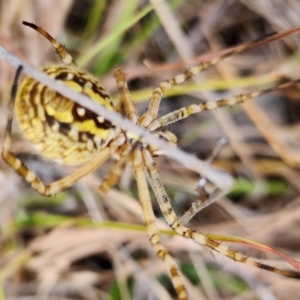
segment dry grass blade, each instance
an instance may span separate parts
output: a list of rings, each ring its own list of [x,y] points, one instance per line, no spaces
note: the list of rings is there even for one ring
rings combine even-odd
[[[202,299],[277,299],[297,299],[297,289],[291,280],[275,274],[299,277],[299,257],[300,176],[299,167],[299,87],[293,79],[299,78],[299,34],[299,23],[295,17],[300,5],[294,1],[275,0],[272,7],[260,1],[205,1],[182,0],[142,2],[135,0],[126,5],[120,0],[98,4],[87,0],[44,3],[33,0],[0,0],[0,133],[1,142],[5,144],[3,158],[41,194],[50,195],[68,186],[73,187],[48,198],[35,193],[0,160],[0,202],[1,256],[3,285],[2,294],[10,298],[32,297],[80,299],[171,299]],[[22,131],[31,143],[25,141],[15,123],[6,131],[7,103],[15,69],[20,63],[33,79],[21,79],[15,103],[24,103],[16,108]],[[90,154],[101,144],[101,153],[82,167],[62,166],[51,162],[53,158],[75,162],[76,142]],[[55,63],[57,59],[51,45],[32,30],[21,26],[23,19],[27,25],[47,36],[67,66]],[[54,98],[45,103],[44,83],[58,92],[61,106],[56,107]],[[48,66],[43,71],[83,93],[78,93],[29,66]],[[51,161],[42,160],[31,144],[49,145],[41,150]],[[230,142],[215,152],[214,146],[221,136],[227,136]],[[261,98],[228,110],[215,108],[244,102],[257,96]],[[109,103],[107,89],[121,104]],[[87,70],[75,69],[73,61],[85,64]],[[30,124],[33,134],[28,135],[23,120]],[[235,185],[230,194],[225,195],[234,178]],[[97,139],[100,132],[111,132],[107,137]],[[27,81],[30,98],[23,97]],[[266,276],[265,272],[246,264],[273,271]],[[38,142],[40,128],[45,132],[43,140]],[[228,243],[235,246],[240,253],[228,247]],[[241,265],[223,256],[246,263]],[[211,112],[192,115],[205,109]],[[106,160],[110,155],[119,161]],[[214,159],[206,160],[211,151]],[[73,183],[86,173],[81,182]],[[49,117],[43,122],[43,112]],[[153,249],[146,240],[148,234]],[[205,178],[199,182],[199,173]],[[83,128],[89,136],[82,135]],[[60,110],[67,103],[69,108]]]

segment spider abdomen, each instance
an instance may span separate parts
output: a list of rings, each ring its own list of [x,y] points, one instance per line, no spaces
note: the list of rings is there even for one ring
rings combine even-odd
[[[120,133],[120,128],[104,118],[94,113],[72,101],[30,77],[26,77],[19,89],[16,98],[16,114],[21,128],[26,138],[46,157],[61,163],[72,165],[77,165],[88,161]],[[88,96],[96,102],[104,106],[110,110],[114,109],[113,105],[108,94],[98,81],[89,74],[69,66],[50,66],[41,70],[52,78],[61,82],[73,89]]]

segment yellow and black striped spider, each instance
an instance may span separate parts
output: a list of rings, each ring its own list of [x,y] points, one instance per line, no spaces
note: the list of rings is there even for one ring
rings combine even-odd
[[[161,243],[155,217],[151,203],[147,179],[149,177],[160,208],[169,226],[180,235],[196,242],[235,260],[290,277],[299,277],[298,273],[274,268],[252,260],[210,238],[182,225],[174,211],[161,180],[153,159],[160,154],[158,150],[135,135],[124,131],[117,125],[96,114],[66,98],[31,77],[26,77],[19,88],[16,88],[20,67],[14,83],[10,105],[7,129],[2,155],[5,161],[18,173],[39,193],[46,196],[54,195],[71,186],[81,178],[94,170],[112,156],[117,161],[99,187],[100,192],[104,193],[118,182],[126,164],[131,164],[134,170],[140,202],[142,209],[149,239],[157,255],[165,262],[178,298],[182,300],[188,299],[188,294],[173,258]],[[188,80],[207,68],[234,53],[238,53],[261,43],[261,41],[241,45],[223,55],[194,67],[183,73],[163,82],[153,90],[148,109],[143,115],[137,116],[126,82],[124,72],[119,68],[114,72],[120,95],[120,101],[117,105],[113,103],[104,87],[91,75],[84,71],[77,68],[73,58],[62,45],[41,28],[31,23],[23,22],[23,24],[36,30],[50,41],[65,64],[48,66],[42,69],[48,76],[89,97],[96,102],[127,117],[130,121],[142,127],[176,147],[177,137],[171,132],[164,129],[166,125],[176,122],[196,113],[221,107],[234,105],[275,90],[282,89],[299,81],[291,81],[273,88],[232,97],[214,102],[210,102],[191,105],[158,117],[158,113],[162,97],[167,90]],[[75,172],[48,185],[44,185],[34,172],[30,171],[10,150],[11,142],[11,129],[12,117],[14,107],[21,128],[25,136],[45,157],[63,164],[80,166]],[[263,42],[276,40],[281,34],[266,38]]]

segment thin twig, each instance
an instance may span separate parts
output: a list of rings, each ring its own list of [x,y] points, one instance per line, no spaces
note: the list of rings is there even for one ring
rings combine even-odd
[[[0,47],[0,59],[3,59],[16,68],[21,65],[23,66],[23,72],[61,94],[71,100],[99,115],[105,116],[105,118],[115,124],[118,124],[125,132],[132,132],[144,139],[148,143],[152,145],[158,149],[163,150],[165,155],[177,161],[189,169],[196,172],[209,180],[221,189],[228,191],[233,185],[233,179],[229,174],[223,173],[213,168],[206,163],[196,158],[194,155],[188,154],[181,150],[172,146],[163,140],[156,137],[142,127],[138,126],[126,119],[116,112],[108,110],[88,97],[75,91],[67,86],[49,77],[44,73],[23,62],[2,47]]]

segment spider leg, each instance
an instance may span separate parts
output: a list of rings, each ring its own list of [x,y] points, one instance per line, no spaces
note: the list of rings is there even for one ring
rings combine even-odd
[[[57,42],[57,40],[53,38],[53,37],[40,27],[32,23],[31,23],[24,21],[21,23],[26,26],[30,27],[37,31],[41,34],[47,39],[51,42],[57,53],[61,58],[64,62],[65,64],[70,65],[74,64],[76,65],[75,61],[71,55],[66,49],[65,46]]]
[[[120,157],[116,163],[112,168],[110,171],[102,181],[100,186],[99,187],[99,193],[104,194],[108,192],[110,188],[111,188],[118,183],[121,176],[123,172],[123,168],[126,163],[128,162],[130,151],[132,150],[132,146],[128,143],[125,148],[120,154]]]
[[[137,119],[136,110],[131,99],[129,90],[126,81],[125,75],[122,69],[118,68],[114,71],[114,75],[119,89],[120,99],[120,109],[119,109],[121,113],[125,113],[127,118],[133,122],[133,123],[137,123]]]
[[[136,149],[133,152],[133,165],[137,182],[139,196],[144,216],[146,226],[150,241],[159,257],[165,262],[169,269],[174,287],[177,293],[179,299],[184,300],[188,299],[186,290],[180,278],[179,272],[173,259],[166,249],[161,245],[160,240],[159,232],[155,222],[155,217],[153,211],[144,168],[142,161],[141,151]],[[127,118],[136,123],[137,121],[137,117],[135,108],[131,100],[130,94],[127,86],[123,69],[117,68],[114,73],[119,88],[120,98],[120,104],[119,109],[121,113],[125,113]],[[123,152],[127,155],[122,154],[120,159],[102,183],[99,189],[103,192],[107,191],[107,189],[116,183],[121,175],[122,167],[127,162],[128,156],[133,147],[129,147]]]
[[[151,122],[147,127],[148,130],[153,131],[161,128],[165,126],[186,118],[193,114],[195,114],[204,111],[218,109],[216,108],[236,105],[260,96],[274,91],[281,90],[296,84],[300,82],[300,78],[296,80],[293,80],[276,86],[272,88],[267,89],[250,93],[242,94],[234,96],[230,98],[225,98],[218,100],[214,102],[213,101],[203,102],[198,104],[194,104],[174,111],[167,114]]]
[[[206,190],[205,187],[207,180],[203,178],[201,178],[198,183],[197,190],[199,196],[197,200],[193,202],[190,208],[180,217],[179,222],[184,225],[185,225],[201,210],[210,205],[219,199],[228,192],[217,188],[209,194]],[[211,164],[214,159],[218,154],[222,146],[228,142],[227,138],[223,137],[217,142],[212,151],[209,155],[205,160],[206,163]]]
[[[167,221],[168,225],[180,235],[186,238],[194,240],[198,244],[206,246],[215,251],[220,253],[229,258],[235,261],[241,262],[250,265],[276,273],[289,277],[300,278],[300,274],[297,272],[284,270],[269,266],[252,260],[244,256],[240,253],[225,246],[220,243],[209,238],[204,235],[193,230],[187,227],[181,225],[177,216],[171,205],[170,200],[164,188],[159,175],[156,167],[151,155],[148,150],[143,150],[142,152],[144,164],[150,176],[153,188],[161,210],[163,214]]]
[[[280,39],[289,35],[294,34],[300,31],[300,26],[280,33],[275,34],[263,39],[243,44],[233,48],[224,53],[224,54],[214,58],[211,60],[200,64],[183,73],[176,76],[159,84],[159,86],[153,90],[152,96],[150,100],[149,107],[146,113],[141,116],[138,121],[142,126],[147,127],[152,121],[156,119],[158,114],[161,100],[166,91],[172,87],[180,84],[190,79],[211,66],[216,64],[220,61],[230,56],[244,51],[253,47],[274,41]]]
[[[158,229],[155,223],[155,217],[152,206],[143,162],[142,158],[142,154],[141,150],[135,149],[133,153],[133,164],[138,190],[139,198],[141,205],[145,221],[146,228],[150,241],[158,256],[164,261],[168,268],[170,273],[172,282],[175,289],[177,293],[179,299],[183,300],[187,300],[188,298],[187,292],[184,286],[180,277],[179,271],[174,260],[167,250],[161,244],[159,233]]]
[[[201,191],[203,195],[203,196],[198,198],[197,200],[193,202],[190,208],[180,217],[179,222],[181,224],[185,225],[200,211],[206,207],[211,205],[213,203],[220,199],[221,197],[225,196],[226,192],[218,189],[213,192],[212,194],[206,195],[205,194],[206,192],[203,187],[199,186],[198,187],[199,191],[202,187],[203,190]]]
[[[15,76],[11,90],[10,96],[10,100],[8,106],[8,116],[6,129],[6,133],[4,145],[4,149],[8,149],[10,149],[11,145],[11,133],[13,117],[13,112],[15,104],[15,100],[17,92],[18,86],[18,82],[21,72],[23,68],[22,66],[19,66],[16,72]],[[4,150],[3,149],[3,154],[4,152]]]
[[[14,155],[6,145],[9,145],[11,140],[11,136],[10,132],[6,132],[4,146],[2,156],[5,162],[9,165],[22,177],[30,184],[32,188],[42,195],[49,196],[56,194],[67,188],[71,186],[80,179],[86,175],[93,171],[97,168],[105,161],[109,158],[111,154],[109,148],[103,149],[97,156],[80,168],[71,174],[60,179],[48,185],[44,185],[34,172],[30,171],[21,160]]]

